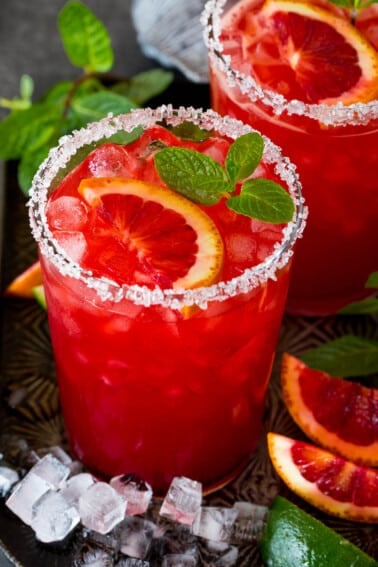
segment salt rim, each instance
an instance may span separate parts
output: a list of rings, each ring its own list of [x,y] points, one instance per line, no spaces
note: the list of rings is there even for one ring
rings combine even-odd
[[[116,134],[120,130],[130,132],[139,126],[146,128],[164,119],[166,124],[173,125],[189,120],[207,130],[215,129],[222,135],[226,135],[234,139],[245,133],[257,131],[240,121],[227,117],[222,117],[214,111],[180,107],[176,109],[169,105],[164,105],[154,109],[148,108],[132,110],[129,114],[110,116],[61,138],[59,145],[51,150],[34,177],[28,203],[30,224],[33,235],[39,246],[40,252],[54,264],[61,274],[81,281],[90,289],[95,290],[102,301],[118,302],[124,299],[130,300],[136,304],[145,306],[158,305],[175,309],[195,305],[205,310],[209,301],[223,301],[238,294],[247,292],[270,279],[276,280],[277,271],[286,265],[293,253],[292,248],[297,238],[302,236],[308,212],[305,206],[300,184],[293,165],[288,158],[283,156],[279,147],[263,136],[265,142],[264,159],[267,163],[276,164],[275,171],[287,184],[295,206],[294,219],[284,227],[282,240],[275,245],[273,253],[260,264],[248,269],[242,274],[226,282],[219,282],[210,286],[187,290],[173,289],[147,288],[146,286],[119,284],[105,277],[94,277],[92,272],[81,268],[79,264],[70,259],[64,250],[54,238],[49,228],[46,213],[46,208],[49,189],[60,169],[66,166],[69,161],[80,148]]]
[[[242,94],[247,95],[252,102],[259,100],[273,108],[275,114],[279,116],[285,111],[290,115],[306,116],[322,123],[327,126],[366,125],[371,121],[378,118],[378,100],[371,101],[366,103],[356,103],[346,106],[342,102],[338,102],[333,105],[306,103],[297,99],[289,100],[282,95],[271,90],[262,88],[253,78],[232,68],[230,56],[223,53],[224,48],[220,39],[221,31],[221,19],[227,0],[208,0],[201,15],[200,21],[203,26],[203,35],[205,43],[209,51],[209,58],[221,71],[225,73],[227,82],[230,87],[238,86]]]

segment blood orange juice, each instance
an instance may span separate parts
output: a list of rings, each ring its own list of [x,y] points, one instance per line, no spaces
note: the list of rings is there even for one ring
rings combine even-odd
[[[298,245],[292,271],[287,308],[292,313],[310,315],[324,315],[337,312],[341,307],[368,294],[365,285],[369,275],[378,268],[377,229],[378,202],[377,195],[378,131],[378,55],[375,47],[378,11],[376,6],[363,11],[357,19],[357,29],[349,23],[347,14],[329,3],[321,1],[321,7],[289,0],[245,0],[239,1],[211,0],[205,8],[202,20],[206,26],[205,38],[209,49],[212,105],[218,112],[236,117],[252,125],[275,141],[297,166],[311,214],[304,238]]]
[[[163,107],[154,111],[147,109],[94,124],[68,138],[52,152],[34,180],[29,207],[33,232],[39,245],[62,408],[69,440],[75,454],[92,470],[107,477],[132,471],[152,484],[156,492],[164,491],[175,474],[198,479],[207,487],[223,482],[246,464],[259,439],[266,391],[287,291],[293,243],[303,230],[305,212],[295,171],[287,158],[283,158],[276,146],[265,140],[264,158],[253,175],[279,181],[289,191],[296,205],[293,220],[285,225],[262,222],[230,210],[222,201],[213,205],[198,205],[168,188],[156,172],[156,154],[164,146],[195,150],[223,164],[232,141],[251,129],[237,121],[221,118],[217,113]],[[170,131],[181,123],[201,126],[201,141],[191,141]],[[114,134],[133,137],[128,144],[114,142]],[[83,153],[88,155],[65,176],[73,160],[83,159]]]

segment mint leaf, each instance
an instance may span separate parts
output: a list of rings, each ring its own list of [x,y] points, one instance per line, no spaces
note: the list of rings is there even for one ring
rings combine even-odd
[[[377,288],[378,290],[378,271],[377,271],[370,274],[367,281],[365,285],[366,288]]]
[[[279,185],[272,181],[261,178],[255,178],[247,181],[243,184],[240,195],[234,196],[229,198],[226,203],[228,207],[238,213],[260,220],[276,224],[286,223],[292,220],[294,212],[294,204],[289,194]]]
[[[185,121],[175,126],[170,127],[170,131],[176,136],[183,140],[193,141],[196,142],[200,142],[205,140],[212,136],[212,132],[201,128],[197,125],[191,122]]]
[[[372,314],[378,313],[378,299],[373,297],[356,302],[354,302],[346,306],[339,311],[339,314],[344,315]]]
[[[200,203],[206,205],[211,205],[217,203],[228,191],[232,190],[228,177],[221,165],[210,157],[195,151],[184,148],[170,147],[166,147],[155,154],[155,166],[160,177],[168,186],[174,189],[196,203]]]
[[[141,106],[147,102],[150,99],[160,94],[169,87],[172,82],[174,77],[173,73],[162,69],[152,69],[138,74],[125,81],[117,82],[111,89],[112,91],[126,96],[135,103]]]
[[[33,178],[35,174],[43,160],[47,157],[51,144],[45,144],[31,151],[24,153],[18,167],[17,171],[18,183],[22,191],[27,196],[31,186]]]
[[[262,136],[257,133],[248,133],[236,139],[230,147],[226,159],[226,169],[230,178],[234,183],[247,178],[252,174],[261,160],[263,154],[264,144]]]
[[[96,121],[107,116],[110,112],[114,115],[130,112],[129,111],[137,106],[135,104],[125,97],[113,92],[106,91],[102,91],[79,97],[77,95],[72,101],[72,109],[83,125],[87,124],[89,122]]]
[[[378,372],[378,341],[376,341],[351,335],[347,335],[329,342],[314,349],[309,350],[300,357],[308,366],[326,372],[332,376],[341,377],[365,376]]]
[[[60,118],[60,113],[59,109],[39,102],[26,110],[14,111],[6,117],[0,123],[0,158],[6,160],[17,159],[21,158],[22,154],[32,146],[38,146],[45,137],[45,129],[56,123]]]
[[[71,0],[61,10],[58,17],[58,26],[64,48],[69,59],[73,65],[84,69],[87,73],[96,72],[106,72],[110,70],[113,64],[114,57],[108,33],[100,20],[93,14],[91,10],[77,0]]]

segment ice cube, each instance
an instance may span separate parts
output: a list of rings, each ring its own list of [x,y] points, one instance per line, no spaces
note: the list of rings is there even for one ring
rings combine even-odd
[[[181,524],[173,523],[169,520],[164,518],[160,518],[154,535],[153,544],[153,549],[156,555],[161,556],[176,554],[192,555],[197,561],[199,555],[198,540],[191,532],[188,526]]]
[[[187,525],[191,525],[201,505],[202,499],[202,487],[201,483],[185,477],[174,477],[166,495],[160,510],[160,515],[167,517],[173,520]]]
[[[230,567],[236,564],[238,558],[239,552],[237,547],[229,544],[225,542],[216,542],[209,540],[207,542],[207,547],[212,554],[211,566],[212,564],[215,567]]]
[[[265,524],[268,511],[267,507],[254,504],[247,502],[234,502],[234,508],[238,513],[236,520],[233,526],[231,540],[237,542],[253,542],[261,536]]]
[[[51,454],[47,454],[34,465],[30,471],[31,472],[43,479],[50,484],[51,488],[58,489],[64,482],[68,477],[70,473],[70,469],[65,465],[58,459]]]
[[[0,466],[0,496],[4,497],[8,494],[11,489],[13,485],[19,481],[19,476],[17,472],[9,467],[5,466]]]
[[[79,511],[83,525],[88,528],[103,534],[107,533],[124,518],[125,508],[125,501],[110,485],[104,482],[98,482],[90,486],[79,499]]]
[[[146,556],[150,547],[156,526],[153,522],[137,517],[126,517],[116,528],[116,534],[120,544],[120,549],[123,554],[140,559],[144,559]]]
[[[65,539],[80,522],[80,517],[78,511],[64,499],[62,495],[56,491],[50,490],[39,498],[34,504],[32,508],[32,513],[31,526],[35,533],[38,540],[45,543],[57,542]]]
[[[62,495],[68,503],[78,508],[78,504],[80,496],[91,486],[95,483],[93,476],[88,473],[80,473],[74,476],[73,476],[67,480],[65,484],[61,489],[61,493]]]
[[[51,484],[44,479],[31,472],[29,472],[19,483],[15,485],[14,489],[6,501],[6,506],[26,524],[30,525],[32,518],[32,507],[34,504],[40,497],[51,489]]]
[[[249,266],[254,265],[255,260],[257,245],[255,240],[251,234],[240,232],[241,233],[234,232],[225,236],[225,244],[229,261],[236,265]]]
[[[38,454],[41,456],[45,456],[46,454],[50,454],[57,458],[60,461],[65,465],[69,467],[72,462],[72,459],[68,453],[62,448],[59,446],[55,445],[46,448],[40,449],[38,450]]]
[[[80,262],[84,255],[87,249],[87,243],[83,233],[75,231],[55,231],[53,234],[55,238],[59,244],[64,250],[67,255],[72,261],[76,262]]]
[[[234,523],[238,514],[237,510],[233,508],[219,507],[202,507],[197,514],[192,526],[192,532],[196,535],[206,539],[221,542],[226,542],[230,540]]]
[[[107,144],[97,149],[89,156],[88,166],[90,171],[94,177],[132,177],[137,167],[137,162],[123,147],[109,144]]]
[[[126,559],[122,559],[117,563],[117,567],[149,567],[150,563],[147,561],[142,560],[134,558],[124,558]]]
[[[52,230],[67,231],[78,231],[82,230],[87,221],[87,212],[85,204],[78,198],[73,196],[63,196],[50,202],[48,206],[47,213],[48,219]]]
[[[172,555],[167,555],[162,558],[162,564],[161,562],[162,567],[195,567],[197,564],[195,558],[190,555],[182,554],[170,554]]]
[[[143,514],[147,509],[151,501],[153,492],[151,486],[135,474],[126,474],[114,477],[110,481],[110,485],[127,500],[126,514],[129,515]]]
[[[103,550],[99,549],[94,549],[88,551],[84,553],[81,559],[77,562],[78,566],[83,567],[112,567],[114,564],[112,557],[107,553]]]
[[[82,533],[89,547],[99,547],[112,555],[119,553],[120,547],[120,543],[114,529],[106,534],[101,534],[92,530],[86,529],[88,528],[83,528]]]

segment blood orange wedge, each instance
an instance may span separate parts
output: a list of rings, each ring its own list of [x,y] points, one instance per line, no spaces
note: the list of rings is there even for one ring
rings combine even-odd
[[[364,387],[357,383],[332,377],[325,373],[310,368],[297,358],[285,353],[282,359],[281,382],[284,401],[292,417],[306,435],[320,445],[357,463],[373,466],[378,466],[378,390]]]
[[[223,241],[217,228],[211,219],[196,205],[170,189],[142,181],[122,178],[89,178],[81,181],[78,191],[91,208],[88,224],[85,231],[90,250],[87,260],[91,269],[96,269],[114,279],[119,283],[140,284],[150,286],[158,285],[163,288],[188,289],[213,284],[219,277],[223,261]]]
[[[254,21],[256,28],[250,38],[250,45],[246,45],[252,61],[262,53],[270,54],[270,59],[261,60],[261,67],[254,64],[257,73],[264,84],[291,98],[298,98],[307,102],[331,104],[341,100],[346,105],[356,102],[365,102],[375,99],[378,94],[378,55],[375,49],[347,19],[316,5],[292,0],[266,0]]]
[[[296,494],[315,507],[331,515],[358,522],[378,523],[378,469],[360,466],[313,445],[299,441],[274,433],[268,433],[268,450],[275,470],[289,488]]]
[[[23,272],[12,281],[5,290],[4,294],[8,296],[13,296],[26,298],[30,298],[34,297],[33,288],[42,284],[42,276],[41,267],[39,261],[37,261],[31,265]]]

